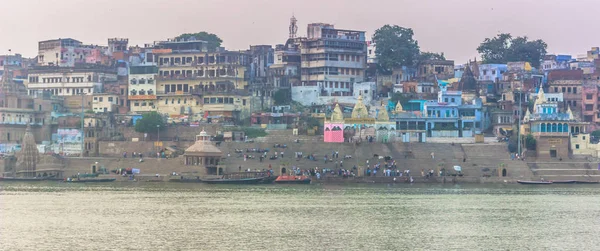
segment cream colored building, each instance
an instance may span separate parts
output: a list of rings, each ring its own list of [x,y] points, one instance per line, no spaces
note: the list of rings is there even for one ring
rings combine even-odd
[[[93,112],[97,113],[110,112],[116,112],[118,108],[117,108],[119,101],[119,96],[115,94],[106,94],[102,93],[104,94],[94,94],[93,96],[92,107]]]
[[[29,96],[30,95],[34,96],[44,91],[49,92],[56,96],[70,96],[84,94],[102,93],[104,82],[113,82],[117,81],[116,70],[102,67],[92,68],[69,68],[47,67],[40,67],[29,71],[27,80],[25,82]]]

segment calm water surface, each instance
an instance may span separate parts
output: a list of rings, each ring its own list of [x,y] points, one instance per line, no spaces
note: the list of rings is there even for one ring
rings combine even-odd
[[[598,250],[600,237],[600,186],[546,186],[540,187],[512,186],[430,186],[420,185],[384,186],[330,186],[326,185],[292,186],[212,186],[196,184],[118,184],[100,185],[45,183],[0,183],[0,249],[5,250],[448,250]]]

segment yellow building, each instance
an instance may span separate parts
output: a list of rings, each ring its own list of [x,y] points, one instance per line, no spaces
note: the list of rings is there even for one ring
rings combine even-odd
[[[249,55],[244,52],[225,51],[209,52],[196,51],[192,52],[164,49],[162,50],[153,50],[159,68],[156,94],[158,102],[157,108],[158,112],[167,114],[172,117],[181,115],[189,116],[192,121],[216,119],[224,120],[249,117],[250,98],[247,92]]]
[[[129,96],[128,98],[130,102],[130,110],[133,112],[147,112],[156,111],[158,110],[157,99],[156,95],[136,95],[134,96]]]
[[[119,99],[118,95],[114,94],[93,94],[92,109],[95,113],[110,112],[116,112],[118,108]]]

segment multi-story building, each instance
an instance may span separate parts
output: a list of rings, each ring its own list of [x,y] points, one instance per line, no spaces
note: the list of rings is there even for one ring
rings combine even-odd
[[[129,69],[129,83],[128,87],[129,91],[128,99],[130,103],[131,112],[148,112],[157,110],[156,81],[158,73],[158,67],[154,65],[141,65],[139,66],[131,66]]]
[[[575,113],[575,115],[579,115],[582,110],[582,86],[583,80],[554,80],[549,82],[548,93],[563,93],[563,99],[565,103],[566,107],[570,107]]]
[[[59,39],[40,41],[38,48],[38,65],[45,66],[73,67],[77,64],[84,63],[95,64],[99,63],[108,64],[108,57],[104,56],[106,48],[104,47],[92,45],[85,45],[81,42],[77,40],[69,38],[64,39],[60,38]]]
[[[505,64],[480,64],[482,65],[478,65],[479,74],[478,79],[480,81],[489,81],[496,82],[502,80],[503,73],[504,74],[507,70],[507,65]]]
[[[158,111],[173,116],[189,116],[193,121],[210,116],[220,116],[227,120],[231,120],[235,118],[250,117],[250,111],[242,108],[250,108],[249,104],[243,105],[245,99],[239,98],[239,94],[247,93],[249,76],[248,69],[250,58],[248,52],[218,50],[214,52],[206,52],[206,42],[193,40],[175,40],[171,41],[161,42],[156,43],[157,49],[152,49],[153,62],[157,62],[159,68],[156,94],[158,102]],[[232,101],[240,105],[210,106],[203,107],[201,102],[207,98],[210,102],[214,97],[214,101]],[[229,89],[233,92],[237,89],[237,93],[228,93]],[[212,95],[218,93],[217,97]]]
[[[93,96],[92,109],[94,113],[106,113],[106,112],[110,113],[118,111],[119,98],[118,95],[114,94],[100,93],[94,93]]]
[[[573,58],[569,55],[546,55],[543,60],[541,64],[541,70],[546,71],[554,70],[559,69],[568,69],[570,68],[569,63],[572,59]]]
[[[35,137],[40,142],[50,139],[53,121],[50,113],[62,110],[62,105],[63,101],[59,98],[48,94],[35,97],[27,95],[25,88],[22,84],[11,81],[13,72],[10,70],[5,70],[6,78],[2,79],[0,94],[0,152],[10,152],[17,149],[25,133],[28,124],[32,126]]]
[[[583,91],[581,92],[582,108],[582,121],[587,122],[600,123],[600,80],[584,80],[582,86]]]
[[[365,32],[361,31],[336,29],[330,24],[318,23],[308,24],[308,34],[307,39],[301,41],[301,82],[300,86],[292,86],[292,98],[296,101],[307,104],[306,100],[301,100],[296,97],[302,97],[301,92],[306,91],[312,91],[316,86],[319,96],[352,96],[352,84],[356,82],[362,82],[365,76],[367,53],[365,37]]]
[[[83,93],[88,94],[103,92],[103,84],[109,82],[115,82],[117,79],[116,73],[114,69],[95,65],[91,66],[87,65],[84,67],[76,67],[72,68],[51,66],[41,67],[37,67],[29,71],[28,77],[25,83],[29,95],[34,95],[43,91],[47,91],[57,96],[67,96],[78,95]]]
[[[420,80],[429,81],[435,81],[435,79],[449,79],[454,77],[454,61],[450,60],[426,60],[419,63],[418,67],[418,74]]]
[[[298,45],[293,43],[288,43],[285,45],[277,45],[275,49],[274,63],[269,68],[269,78],[268,82],[272,83],[273,87],[277,89],[284,88],[291,89],[291,84],[300,84],[300,71],[301,57]]]
[[[570,107],[566,111],[559,109],[557,102],[547,101],[542,90],[540,91],[534,104],[534,108],[530,114],[529,109],[523,118],[523,122],[521,130],[524,134],[532,134],[536,141],[535,154],[537,158],[552,158],[559,159],[571,157],[570,142],[570,136],[587,132],[587,127],[589,123],[583,122],[579,122],[574,115]]]

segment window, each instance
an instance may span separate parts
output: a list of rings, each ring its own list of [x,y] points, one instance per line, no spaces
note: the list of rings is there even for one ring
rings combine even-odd
[[[564,87],[562,87],[562,91],[563,93],[566,92],[566,88]]]
[[[492,70],[492,75],[495,75],[496,74],[496,70]]]
[[[572,92],[571,87],[567,87],[567,92],[570,93]]]
[[[108,97],[108,102],[113,102],[113,97]]]
[[[241,100],[244,101],[242,103],[244,107],[246,104],[246,99]]]
[[[572,101],[572,105],[576,107],[577,105],[576,101]]]
[[[585,106],[585,110],[588,111],[593,111],[593,105],[591,104],[586,104]]]
[[[578,87],[577,89],[577,87],[573,87],[573,93],[576,94],[577,92]]]
[[[580,148],[579,144],[577,144],[575,145],[576,149],[580,149]]]
[[[584,136],[581,138],[584,140],[587,138]]]
[[[586,94],[586,99],[590,100],[594,97],[593,96],[592,94]]]
[[[455,98],[451,98],[451,102],[455,102]]]
[[[136,107],[140,105],[139,102],[134,102],[134,106],[136,106]]]
[[[447,103],[448,102],[448,98],[445,98],[444,101],[445,102]]]
[[[554,87],[554,92],[557,93],[558,91],[558,87]]]

